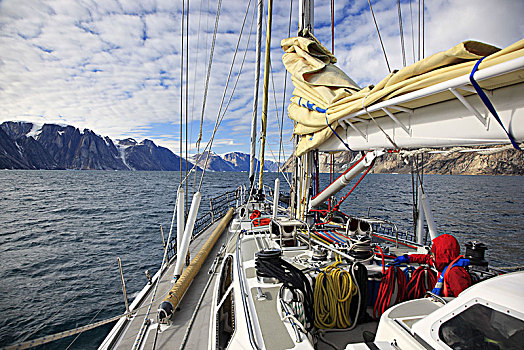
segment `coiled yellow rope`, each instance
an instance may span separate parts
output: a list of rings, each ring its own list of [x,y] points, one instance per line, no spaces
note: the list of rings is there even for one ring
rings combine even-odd
[[[351,326],[352,322],[350,316],[350,308],[352,297],[357,294],[357,287],[353,280],[349,272],[337,267],[342,261],[337,258],[337,261],[323,269],[316,279],[314,293],[314,298],[315,326],[320,329],[347,328]]]

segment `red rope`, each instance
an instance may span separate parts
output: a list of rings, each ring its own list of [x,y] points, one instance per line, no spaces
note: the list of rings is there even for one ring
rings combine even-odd
[[[377,319],[390,307],[405,300],[407,295],[406,276],[398,266],[391,266],[383,277],[380,286],[377,300],[374,306],[373,317]]]
[[[408,299],[416,299],[424,297],[427,291],[432,289],[435,285],[437,281],[437,277],[435,273],[432,269],[427,266],[419,266],[414,272],[407,286],[407,293]]]

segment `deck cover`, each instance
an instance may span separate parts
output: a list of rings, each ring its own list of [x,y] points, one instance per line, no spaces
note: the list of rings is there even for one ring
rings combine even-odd
[[[332,134],[331,128],[336,129],[338,120],[373,104],[385,100],[443,82],[470,73],[477,60],[486,57],[479,66],[479,70],[520,57],[524,55],[524,38],[502,50],[491,45],[473,41],[465,41],[448,50],[437,53],[411,65],[391,73],[376,85],[361,88],[335,65],[337,61],[333,54],[312,37],[295,37],[282,40],[281,45],[284,51],[283,60],[285,67],[291,74],[293,83],[295,87],[288,110],[288,115],[295,123],[294,134],[302,136],[296,150],[298,156],[325,142]],[[507,85],[524,79],[520,76],[507,77]]]

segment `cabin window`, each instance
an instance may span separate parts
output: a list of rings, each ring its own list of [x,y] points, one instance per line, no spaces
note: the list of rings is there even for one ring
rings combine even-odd
[[[227,256],[221,271],[220,278],[217,302],[219,306],[216,316],[217,340],[217,349],[225,349],[230,343],[235,327],[233,291],[230,287],[232,280],[232,276],[233,272],[232,267],[233,261],[232,256]]]
[[[442,324],[439,330],[439,338],[443,341],[450,347],[454,349],[522,349],[522,345],[524,341],[524,321],[506,313],[501,312],[480,304],[476,304]]]

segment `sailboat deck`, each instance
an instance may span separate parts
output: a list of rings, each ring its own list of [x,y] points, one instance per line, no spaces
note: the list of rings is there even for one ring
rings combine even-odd
[[[161,326],[156,338],[156,347],[164,349],[179,349],[199,299],[209,278],[216,279],[216,274],[209,275],[208,272],[220,248],[225,241],[227,236],[224,231],[203,265],[200,271],[196,276],[172,318],[172,324],[168,327]],[[206,292],[190,333],[187,339],[186,348],[193,349],[203,349],[208,347],[210,306],[213,293],[212,288],[208,288]],[[154,347],[157,324],[156,316],[158,307],[173,285],[174,264],[173,262],[161,277],[155,299],[148,317],[152,322],[144,334],[143,348],[150,349]],[[116,344],[117,349],[132,349],[137,335],[142,325],[148,308],[143,306],[138,313],[131,319],[125,330],[124,335]],[[195,256],[204,244],[212,231],[218,226],[219,222],[215,222],[202,234],[193,240],[189,249],[191,256]],[[152,288],[144,299],[147,306],[151,298]]]
[[[255,254],[263,249],[280,247],[278,239],[267,232],[253,232],[243,236],[240,241],[242,262],[245,278],[246,288],[253,303],[253,309],[264,348],[269,349],[286,349],[295,347],[308,348],[307,342],[304,334],[300,332],[301,340],[298,340],[297,335],[292,330],[289,321],[283,321],[279,307],[279,291],[282,284],[272,279],[257,279],[255,265]],[[374,334],[377,330],[378,322],[372,318],[373,308],[367,307],[367,313],[366,322],[359,323],[353,330],[329,330],[321,331],[321,336],[314,348],[321,349],[332,349],[331,343],[341,349],[352,343],[360,343],[364,341],[363,333],[367,331]],[[307,245],[282,249],[282,258],[301,270],[308,268],[300,263],[300,259],[308,255],[309,250]],[[410,247],[400,245],[396,247],[394,243],[385,241],[389,246],[390,252],[399,255],[415,251]],[[382,271],[382,267],[376,260],[366,265],[370,273],[377,273]],[[233,253],[236,247],[231,243],[228,248],[228,253]]]

